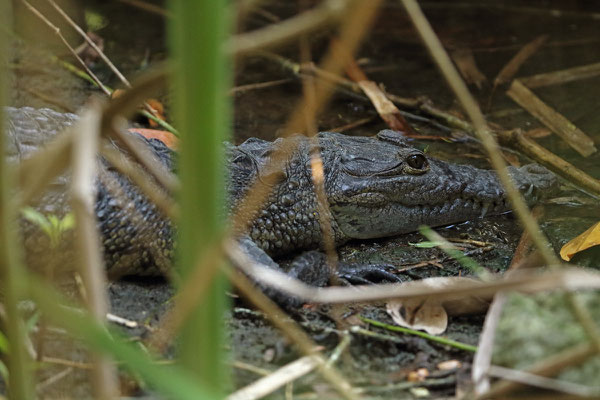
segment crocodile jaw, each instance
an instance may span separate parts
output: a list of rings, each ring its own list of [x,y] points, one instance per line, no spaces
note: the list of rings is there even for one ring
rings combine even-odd
[[[371,207],[363,204],[351,203],[332,205],[331,209],[340,230],[349,238],[366,239],[392,236],[415,231],[422,225],[433,226],[439,226],[446,225],[492,214],[497,214],[509,211],[509,206],[502,200],[492,203],[481,202],[474,199],[455,198],[438,204],[411,205],[405,205],[398,203],[390,203],[384,206],[376,207]]]

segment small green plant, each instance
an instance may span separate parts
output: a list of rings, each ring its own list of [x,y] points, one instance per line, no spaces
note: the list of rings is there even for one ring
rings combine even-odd
[[[62,219],[53,214],[47,215],[47,216],[30,207],[26,207],[20,211],[24,218],[42,229],[50,239],[52,248],[54,249],[58,247],[64,233],[73,228],[74,224],[74,215],[71,213],[66,214]]]

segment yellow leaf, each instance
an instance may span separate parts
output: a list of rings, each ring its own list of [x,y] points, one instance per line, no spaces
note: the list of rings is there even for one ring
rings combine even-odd
[[[597,245],[600,245],[600,221],[592,226],[587,230],[581,234],[564,245],[560,251],[560,255],[563,260],[570,261],[573,256],[577,253]]]

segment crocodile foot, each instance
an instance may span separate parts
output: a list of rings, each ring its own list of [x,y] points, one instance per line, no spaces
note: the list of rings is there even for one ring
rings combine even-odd
[[[402,281],[400,277],[392,273],[395,268],[393,265],[387,264],[340,264],[338,270],[338,276],[344,283],[354,285],[385,283],[398,283]]]

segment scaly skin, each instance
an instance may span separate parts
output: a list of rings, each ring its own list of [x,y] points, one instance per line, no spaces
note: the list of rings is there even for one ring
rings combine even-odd
[[[421,225],[440,226],[508,211],[505,193],[494,172],[437,160],[414,148],[399,134],[390,130],[381,132],[375,137],[351,137],[335,133],[320,133],[317,138],[325,172],[325,187],[336,244],[340,244],[352,239],[365,239],[392,236],[413,231]],[[247,236],[240,241],[247,252],[265,264],[276,267],[271,257],[322,247],[322,239],[316,198],[313,187],[309,163],[311,144],[306,138],[300,136],[269,142],[251,138],[239,146],[226,145],[229,176],[227,188],[233,209],[244,196],[250,184],[261,176],[261,170],[268,162],[271,154],[286,140],[297,141],[297,150],[287,158],[284,177],[273,188],[264,206],[252,220]],[[100,162],[96,208],[108,271],[112,276],[127,275],[154,275],[169,268],[173,247],[171,225],[127,179]],[[71,114],[60,114],[49,110],[7,109],[9,120],[9,158],[18,160],[53,137],[60,129],[73,123],[77,117]],[[544,168],[536,165],[529,165],[519,168],[509,167],[509,173],[530,204],[556,184],[555,176]],[[64,214],[68,208],[61,185],[39,202],[45,212]],[[148,145],[166,169],[172,167],[172,154],[161,142],[140,138],[141,145]],[[306,280],[322,282],[323,276]],[[62,176],[59,181],[65,183],[66,179]],[[29,248],[40,243],[30,243]],[[307,274],[294,272],[297,276]]]

